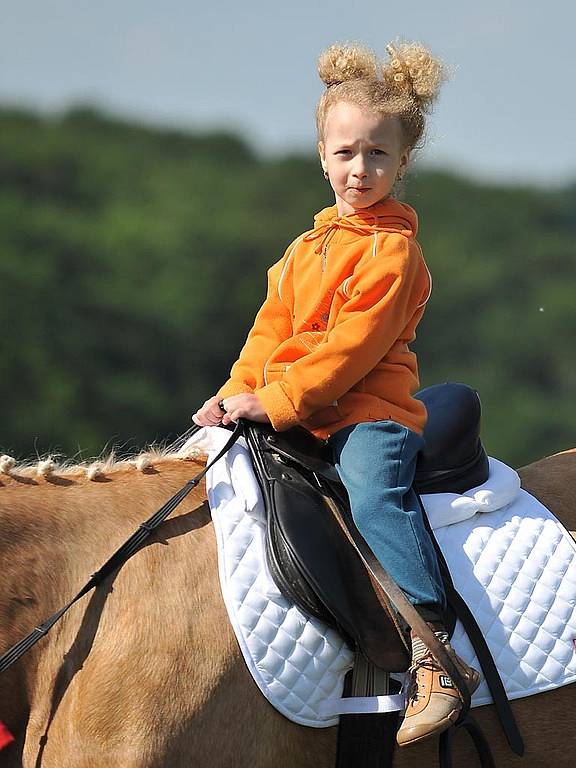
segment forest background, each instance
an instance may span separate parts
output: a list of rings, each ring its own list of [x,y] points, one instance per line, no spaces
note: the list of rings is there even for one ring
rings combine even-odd
[[[295,236],[312,225],[312,214],[333,201],[316,158],[304,154],[258,157],[241,136],[222,132],[198,133],[143,125],[83,107],[47,117],[22,108],[0,109],[0,367],[0,450],[25,458],[52,453],[78,459],[114,449],[123,454],[150,443],[170,441],[191,426],[191,415],[227,378],[266,291],[266,271]],[[433,293],[413,347],[418,354],[422,387],[444,381],[462,381],[478,389],[483,406],[482,436],[488,453],[516,466],[576,445],[574,391],[576,182],[552,190],[528,186],[491,185],[439,170],[426,170],[415,165],[402,197],[419,211],[421,243],[433,278]]]

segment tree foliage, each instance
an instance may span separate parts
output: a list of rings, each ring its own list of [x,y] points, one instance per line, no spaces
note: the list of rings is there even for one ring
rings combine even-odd
[[[49,452],[90,455],[115,445],[126,449],[173,437],[189,426],[191,413],[225,381],[265,294],[267,266],[277,260],[294,236],[311,226],[313,213],[333,201],[315,157],[258,158],[240,137],[224,133],[196,134],[137,125],[82,108],[49,119],[22,110],[4,109],[0,113],[0,323],[3,330],[0,357],[0,394],[4,403],[0,435],[2,449],[26,456]],[[415,169],[404,196],[420,213],[420,237],[435,286],[415,347],[419,355],[422,386],[446,380],[463,381],[478,389],[484,406],[483,435],[489,453],[517,465],[575,445],[573,341],[576,335],[574,288],[576,185],[553,191],[523,187],[491,187],[445,173]]]

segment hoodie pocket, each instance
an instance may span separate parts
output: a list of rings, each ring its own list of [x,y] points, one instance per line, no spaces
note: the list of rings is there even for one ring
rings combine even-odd
[[[290,368],[290,363],[276,363],[267,363],[264,367],[264,379],[265,385],[267,385],[282,378],[283,374]]]

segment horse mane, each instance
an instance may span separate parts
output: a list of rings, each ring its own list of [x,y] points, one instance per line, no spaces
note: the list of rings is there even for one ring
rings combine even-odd
[[[161,465],[176,461],[192,461],[199,464],[206,463],[207,455],[196,447],[185,444],[177,452],[168,447],[151,447],[127,458],[119,459],[113,450],[105,456],[76,463],[67,460],[59,461],[53,454],[33,460],[18,461],[10,455],[0,455],[0,481],[2,476],[40,479],[54,477],[81,479],[95,481],[104,477],[110,479],[121,471],[133,470],[145,473],[156,470]]]

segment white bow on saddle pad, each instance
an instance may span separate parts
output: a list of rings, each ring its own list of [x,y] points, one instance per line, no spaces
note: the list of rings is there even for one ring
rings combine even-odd
[[[471,609],[491,651],[510,699],[519,698],[576,681],[574,645],[576,638],[576,544],[554,515],[521,487],[516,471],[491,457],[488,481],[464,494],[425,494],[421,497],[457,589]],[[339,634],[320,621],[306,617],[280,593],[269,575],[264,556],[265,544],[264,505],[245,441],[242,436],[206,475],[206,486],[218,543],[220,580],[225,603],[244,658],[260,690],[283,715],[300,724],[316,727],[334,726],[350,702],[341,699],[345,674],[352,666],[353,654]],[[180,450],[184,454],[194,447],[214,456],[230,436],[229,430],[212,427],[200,429]],[[451,643],[459,655],[470,665],[481,669],[462,626],[458,621]],[[399,696],[364,699],[355,711],[374,711],[403,706]],[[489,704],[492,700],[484,680],[472,698],[472,706]]]

